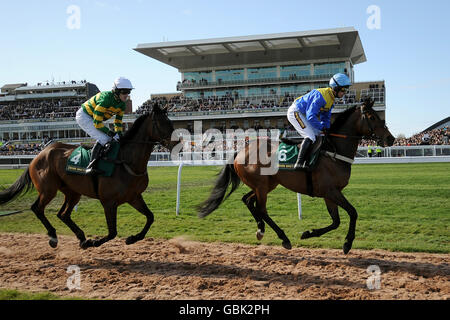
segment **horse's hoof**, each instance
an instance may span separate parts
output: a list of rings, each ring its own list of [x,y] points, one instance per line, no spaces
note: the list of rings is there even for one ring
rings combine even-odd
[[[309,230],[302,233],[304,234],[301,235],[301,239],[307,239],[312,237],[312,232],[310,232]]]
[[[343,246],[343,250],[344,254],[348,254],[348,253],[352,247],[352,242],[348,241],[346,241]]]
[[[90,247],[93,247],[93,241],[89,239],[88,240],[84,240],[84,241],[80,243],[80,247],[85,250],[86,249]]]
[[[52,248],[56,248],[58,243],[58,242],[57,238],[52,238],[54,237],[50,238],[49,243],[49,244]]]
[[[139,240],[134,236],[131,236],[127,238],[125,242],[127,244],[125,245],[130,245],[135,243]]]
[[[289,250],[292,249],[292,245],[291,245],[290,241],[283,241],[282,245],[284,248]]]
[[[261,232],[261,231],[259,228],[256,233],[257,240],[261,241],[262,240],[264,236],[264,232]]]

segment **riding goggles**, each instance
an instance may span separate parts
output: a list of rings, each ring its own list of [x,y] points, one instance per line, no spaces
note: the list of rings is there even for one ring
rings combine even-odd
[[[123,94],[128,95],[131,93],[131,89],[119,89],[119,94]]]

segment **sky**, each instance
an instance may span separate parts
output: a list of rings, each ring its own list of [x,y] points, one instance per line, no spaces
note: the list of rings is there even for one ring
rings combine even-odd
[[[386,121],[391,132],[396,136],[402,134],[408,137],[423,130],[450,115],[450,99],[446,98],[450,85],[450,18],[450,0],[409,1],[359,0],[323,1],[279,0],[275,1],[235,0],[217,1],[195,0],[188,1],[132,0],[54,0],[28,1],[22,0],[8,1],[0,0],[1,7],[0,14],[0,87],[9,83],[27,83],[32,86],[39,82],[54,81],[86,80],[97,85],[101,91],[110,90],[114,79],[120,76],[128,77],[136,88],[132,93],[134,111],[154,93],[176,93],[176,83],[182,78],[177,69],[132,50],[139,44],[156,42],[192,40],[313,30],[346,27],[353,27],[358,31],[368,60],[355,66],[355,81],[386,80]]]

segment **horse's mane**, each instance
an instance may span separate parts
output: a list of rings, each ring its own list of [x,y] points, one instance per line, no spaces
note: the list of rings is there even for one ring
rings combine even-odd
[[[342,127],[350,116],[356,110],[356,106],[354,106],[339,114],[331,126],[330,129],[331,132],[335,132]]]
[[[142,125],[149,116],[151,114],[143,114],[138,118],[136,119],[131,127],[131,128],[126,131],[121,139],[121,141],[125,142],[125,143],[133,139],[139,130]]]

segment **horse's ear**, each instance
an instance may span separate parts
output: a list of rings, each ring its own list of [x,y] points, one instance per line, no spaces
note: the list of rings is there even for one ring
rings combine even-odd
[[[153,102],[152,105],[151,112],[156,113],[154,112],[158,113],[161,109],[160,110],[159,102]]]
[[[362,98],[363,104],[366,108],[367,108],[371,109],[373,106],[375,101],[374,100],[371,96],[365,96]]]

